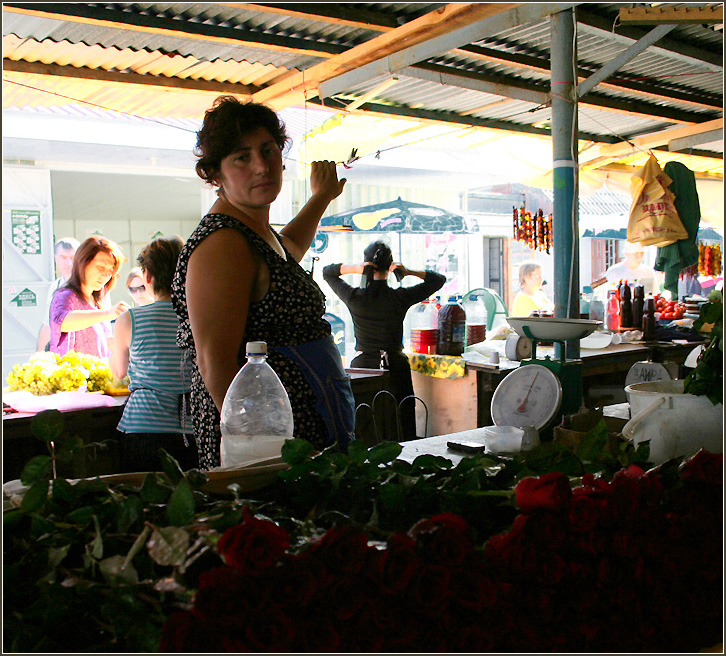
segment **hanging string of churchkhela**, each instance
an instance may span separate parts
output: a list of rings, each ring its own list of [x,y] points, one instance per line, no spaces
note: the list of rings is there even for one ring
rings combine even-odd
[[[529,212],[525,210],[524,206],[517,208],[513,205],[513,238],[525,244],[532,250],[545,250],[548,255],[552,247],[552,215],[545,216],[541,208],[533,215]]]
[[[715,276],[721,274],[721,249],[719,244],[711,246],[707,245],[702,242],[699,242],[698,274],[706,276]]]

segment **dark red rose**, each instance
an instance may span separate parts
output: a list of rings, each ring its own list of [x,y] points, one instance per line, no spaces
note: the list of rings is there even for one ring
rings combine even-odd
[[[258,595],[253,584],[254,580],[249,576],[229,567],[221,567],[201,573],[199,580],[199,587],[194,598],[194,608],[197,613],[214,624],[221,625],[233,625],[239,622],[239,618],[245,616],[258,601]]]
[[[300,629],[297,633],[300,641],[294,644],[294,651],[311,654],[316,653],[340,653],[341,647],[340,631],[345,631],[346,625],[342,624],[338,630],[330,619],[323,617],[313,617],[302,623]]]
[[[274,608],[265,607],[257,609],[246,618],[244,635],[251,651],[268,652],[289,652],[294,644],[295,628],[288,614]]]
[[[573,495],[568,506],[569,526],[571,531],[578,532],[588,532],[594,530],[601,522],[605,515],[606,509],[606,505],[603,500],[589,495],[575,494],[573,490]]]
[[[271,566],[281,558],[289,547],[289,537],[286,531],[272,521],[257,519],[245,508],[244,518],[242,523],[227,529],[218,542],[217,549],[227,565],[248,574],[257,575],[263,570]]]
[[[716,454],[700,449],[697,453],[687,460],[683,462],[680,468],[680,475],[683,480],[696,481],[721,486],[723,483],[723,453]]]
[[[523,533],[526,537],[527,541],[532,541],[538,544],[546,544],[548,549],[557,549],[565,540],[567,536],[567,529],[564,517],[559,514],[549,513],[537,513],[530,515],[524,529]]]
[[[448,567],[437,565],[423,565],[412,582],[407,597],[415,608],[428,615],[437,613],[448,604],[450,591],[450,571]]]
[[[368,539],[364,532],[359,529],[348,526],[335,526],[327,530],[324,535],[313,543],[310,552],[323,562],[327,570],[335,577],[345,573],[359,572],[365,562],[368,549]]]
[[[572,494],[568,477],[560,472],[551,472],[538,477],[523,478],[516,486],[516,501],[519,508],[524,512],[533,512],[539,510],[549,510],[554,511],[561,510]]]
[[[478,572],[466,567],[455,569],[451,572],[450,586],[452,598],[455,604],[467,609],[479,611],[490,608],[495,604],[497,597],[497,589],[491,579]]]
[[[420,550],[423,559],[434,564],[444,564],[451,567],[459,565],[467,555],[471,553],[473,548],[469,535],[469,524],[460,517],[451,513],[443,513],[427,519],[421,520],[410,529],[409,534],[415,541]]]
[[[220,633],[218,629],[191,611],[181,611],[173,614],[167,619],[162,629],[158,652],[163,653],[221,653],[229,651],[230,644]]]
[[[307,554],[302,554],[285,562],[282,566],[272,568],[265,573],[265,581],[273,592],[270,600],[277,606],[285,606],[290,605],[299,606],[308,603],[317,592],[326,586],[330,579],[325,574],[321,564],[317,562]]]
[[[414,540],[408,536],[399,533],[392,535],[388,542],[387,548],[371,554],[366,571],[367,575],[371,578],[378,589],[385,594],[394,594],[406,589],[420,566],[421,562],[416,550]]]

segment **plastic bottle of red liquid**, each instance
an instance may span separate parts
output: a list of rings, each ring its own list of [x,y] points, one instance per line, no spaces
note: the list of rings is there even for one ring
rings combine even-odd
[[[436,351],[438,355],[461,356],[464,350],[466,335],[466,316],[465,311],[457,301],[455,295],[450,296],[447,304],[440,309],[438,316],[438,339]]]
[[[617,295],[615,291],[608,291],[608,302],[606,316],[606,328],[611,331],[618,331],[620,328],[620,309]]]

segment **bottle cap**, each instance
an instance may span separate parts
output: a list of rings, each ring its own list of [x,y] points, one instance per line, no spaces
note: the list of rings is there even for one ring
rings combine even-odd
[[[267,354],[267,346],[266,342],[262,341],[253,341],[247,343],[246,347],[246,351],[247,355],[254,355]]]

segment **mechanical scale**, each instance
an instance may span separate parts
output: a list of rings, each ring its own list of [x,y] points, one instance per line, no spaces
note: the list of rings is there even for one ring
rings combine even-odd
[[[502,379],[492,396],[491,415],[495,424],[520,427],[533,426],[539,431],[542,439],[551,440],[554,427],[560,423],[564,415],[577,413],[582,405],[582,359],[565,359],[566,342],[586,337],[602,325],[600,321],[541,317],[516,318],[507,316],[508,322],[518,335],[531,339],[531,358],[520,361],[520,366]],[[537,359],[537,345],[541,342],[554,342],[560,344],[560,357],[552,359],[549,355],[541,359]]]

